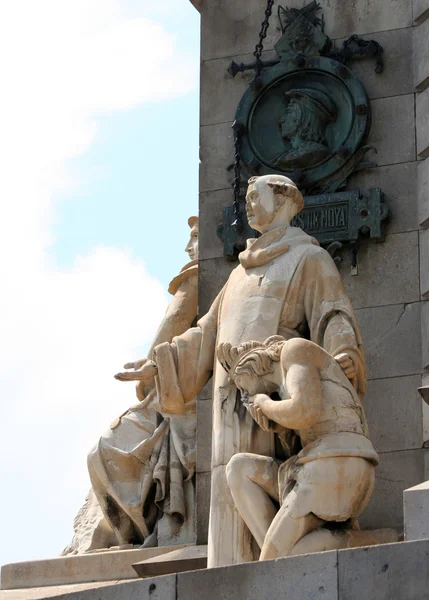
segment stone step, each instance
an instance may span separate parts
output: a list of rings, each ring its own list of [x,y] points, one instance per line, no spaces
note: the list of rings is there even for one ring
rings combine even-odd
[[[143,578],[152,577],[174,573],[198,570],[207,568],[207,545],[200,546],[191,546],[176,550],[163,555],[145,560],[132,565],[138,575]]]
[[[133,568],[133,564],[185,547],[185,545],[176,545],[163,547],[147,548],[137,548],[125,550],[109,550],[78,555],[74,555],[43,560],[39,560],[7,564],[1,567],[1,589],[6,590],[92,582],[117,581],[137,578],[137,574]]]

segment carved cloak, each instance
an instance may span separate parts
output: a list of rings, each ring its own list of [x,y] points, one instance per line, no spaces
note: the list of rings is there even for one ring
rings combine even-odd
[[[236,509],[226,481],[225,470],[229,460],[235,453],[248,452],[274,457],[274,439],[272,434],[262,431],[241,403],[235,387],[215,358],[215,346],[222,341],[235,345],[251,340],[263,341],[271,335],[279,334],[287,338],[302,336],[322,346],[333,356],[341,352],[348,352],[354,361],[357,373],[357,390],[362,397],[366,388],[366,371],[364,354],[357,322],[337,269],[329,254],[299,228],[287,227],[268,232],[256,240],[249,240],[247,250],[240,255],[240,265],[235,268],[207,314],[198,322],[197,327],[189,330],[169,344],[165,343],[155,348],[154,357],[159,369],[156,381],[160,401],[175,412],[183,410],[207,382],[213,369],[213,422],[212,469],[208,566],[212,567],[249,561],[257,558],[257,550],[250,533]]]

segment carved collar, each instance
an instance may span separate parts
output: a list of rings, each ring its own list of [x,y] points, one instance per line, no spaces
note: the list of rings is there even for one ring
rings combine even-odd
[[[247,269],[264,265],[288,251],[290,245],[307,244],[313,244],[319,246],[317,240],[305,233],[302,229],[290,226],[282,227],[266,232],[258,238],[251,238],[247,240],[247,248],[239,254],[239,259],[243,268]]]
[[[186,264],[185,265],[177,276],[172,279],[169,285],[168,292],[173,295],[176,293],[181,283],[187,279],[192,276],[198,276],[198,259],[195,259]]]

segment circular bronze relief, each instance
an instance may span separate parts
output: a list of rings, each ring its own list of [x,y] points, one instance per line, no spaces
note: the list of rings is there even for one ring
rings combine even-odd
[[[282,62],[264,71],[261,76],[262,87],[257,90],[249,88],[241,100],[236,113],[236,121],[241,131],[241,159],[251,173],[261,175],[271,173],[279,173],[291,177],[303,188],[310,189],[331,178],[346,165],[353,155],[365,141],[370,127],[370,106],[364,89],[354,74],[347,67],[327,57],[316,57],[302,60],[299,67],[295,61]]]

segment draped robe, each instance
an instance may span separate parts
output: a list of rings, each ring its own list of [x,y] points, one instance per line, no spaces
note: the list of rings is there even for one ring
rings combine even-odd
[[[158,396],[162,403],[174,408],[173,413],[182,411],[207,382],[213,370],[213,425],[211,493],[208,550],[208,566],[213,567],[250,561],[257,558],[257,546],[235,507],[226,479],[226,466],[233,455],[242,451],[271,456],[275,454],[273,434],[262,431],[241,402],[238,392],[215,357],[216,344],[227,342],[235,345],[252,340],[262,341],[272,335],[279,334],[286,338],[301,336],[311,340],[326,349],[333,356],[346,351],[353,360],[357,372],[356,387],[360,396],[364,396],[366,384],[366,366],[361,339],[355,316],[336,267],[329,254],[319,246],[317,241],[298,228],[288,227],[269,231],[256,240],[248,240],[248,248],[239,255],[240,265],[235,268],[207,314],[191,329],[169,342],[155,347],[154,358],[158,366],[156,381]]]
[[[195,402],[188,402],[184,415],[163,414],[154,390],[140,382],[137,387],[137,395],[143,401],[131,407],[113,422],[110,427],[101,437],[88,456],[88,466],[92,487],[106,519],[120,544],[142,544],[153,531],[156,523],[162,514],[172,515],[180,522],[193,516],[187,513],[193,511],[193,499],[192,478],[195,471],[195,431],[196,425]],[[168,292],[174,296],[169,305],[147,356],[152,357],[153,349],[158,344],[171,340],[191,327],[197,316],[198,270],[197,259],[185,264],[180,273],[171,281]]]

